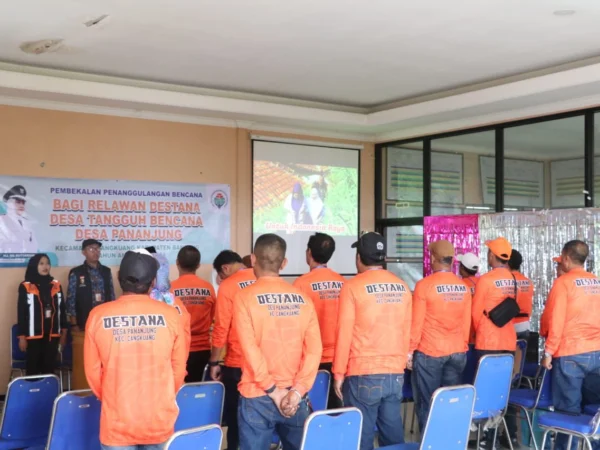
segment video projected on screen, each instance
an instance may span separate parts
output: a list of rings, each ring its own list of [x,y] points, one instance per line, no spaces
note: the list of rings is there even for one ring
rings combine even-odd
[[[295,275],[305,273],[308,269],[306,262],[306,249],[308,238],[317,231],[331,235],[336,240],[336,251],[328,264],[330,268],[344,274],[355,273],[354,250],[351,246],[358,236],[358,170],[359,152],[354,150],[254,140],[253,145],[254,164],[253,179],[253,239],[264,233],[275,233],[286,239],[288,265],[282,274]]]

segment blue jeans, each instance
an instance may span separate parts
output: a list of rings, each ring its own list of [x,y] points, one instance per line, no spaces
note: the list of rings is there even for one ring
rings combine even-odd
[[[370,450],[374,449],[375,425],[379,432],[379,447],[404,443],[404,429],[401,414],[401,409],[403,374],[383,374],[377,375],[348,376],[342,387],[344,406],[357,408],[362,412],[363,421],[360,450]]]
[[[600,351],[592,352],[556,358],[553,362],[552,378],[553,386],[552,394],[554,406],[557,411],[576,414],[582,413],[583,395],[583,388],[585,379],[590,377],[594,378],[600,375]],[[563,434],[559,434],[556,441],[556,450],[566,450],[568,442],[568,436]],[[594,441],[594,449],[600,449],[600,442]],[[578,439],[573,439],[572,449],[576,448]]]
[[[467,361],[467,357],[466,353],[456,353],[448,356],[438,357],[432,357],[417,351],[414,353],[412,377],[412,382],[417,418],[421,433],[423,432],[429,412],[432,395],[438,388],[442,387],[460,385],[462,376]]]
[[[300,404],[298,410],[294,416],[288,419],[282,416],[272,400],[267,395],[255,398],[246,398],[240,395],[238,410],[238,425],[240,444],[240,450],[269,450],[274,430],[280,438],[284,450],[298,450],[301,445],[304,424],[309,415],[309,407],[304,399]]]
[[[102,450],[164,450],[166,444],[161,444],[142,445],[122,446],[109,446],[102,444],[101,445]]]

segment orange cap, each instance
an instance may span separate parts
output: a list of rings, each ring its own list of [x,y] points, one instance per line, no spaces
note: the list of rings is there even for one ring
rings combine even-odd
[[[506,260],[510,259],[512,251],[512,247],[508,240],[503,237],[499,237],[493,240],[486,241],[485,244],[490,250],[493,254],[499,258]]]
[[[557,256],[557,257],[552,258],[552,261],[560,264],[562,262],[562,258],[561,256]]]
[[[446,240],[438,240],[440,241],[433,242],[429,244],[429,249],[434,257],[438,259],[442,259],[445,258],[450,257],[454,258],[455,254],[455,250],[453,244]]]

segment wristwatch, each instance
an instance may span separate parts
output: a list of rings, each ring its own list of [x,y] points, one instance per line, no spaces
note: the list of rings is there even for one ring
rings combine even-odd
[[[276,388],[276,385],[273,385],[272,387],[264,391],[267,395],[268,395],[274,392]]]
[[[215,367],[219,365],[220,363],[220,361],[209,361],[208,365],[211,367]]]

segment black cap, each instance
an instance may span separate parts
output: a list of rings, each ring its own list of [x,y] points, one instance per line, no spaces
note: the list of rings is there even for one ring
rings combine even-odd
[[[385,242],[384,237],[378,233],[372,232],[368,232],[361,235],[358,241],[352,244],[352,248],[356,248],[359,254],[366,262],[379,263],[383,263],[386,255]]]
[[[155,258],[148,252],[145,250],[130,251],[126,252],[120,264],[119,279],[123,282],[128,282],[134,284],[148,284],[152,282],[156,276],[159,268],[159,264]]]
[[[146,247],[145,250],[146,250],[150,253],[152,254],[156,254],[157,252],[155,247],[153,246],[149,246],[151,247]]]
[[[3,199],[6,203],[10,198],[18,198],[24,201],[27,194],[26,189],[22,186],[20,185],[16,185],[9,190],[4,194]]]
[[[102,243],[100,241],[93,239],[87,239],[82,242],[82,250],[85,250],[86,247],[93,245],[97,245],[100,247],[102,247]]]

